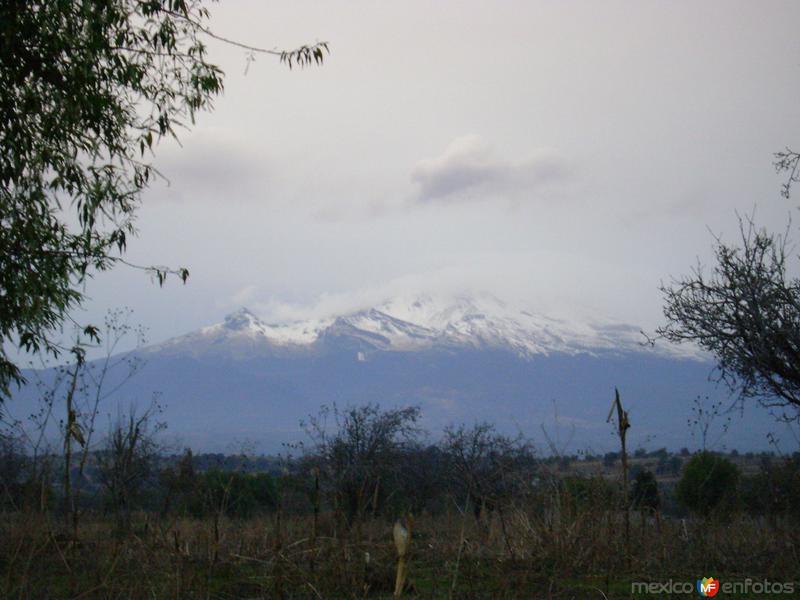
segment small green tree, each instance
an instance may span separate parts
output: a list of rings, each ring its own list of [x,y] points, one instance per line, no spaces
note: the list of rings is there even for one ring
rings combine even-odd
[[[722,511],[731,509],[735,500],[739,479],[739,470],[731,461],[710,452],[704,451],[692,457],[684,467],[682,477],[676,488],[676,496],[683,506],[693,512],[702,516],[707,517],[716,511]]]

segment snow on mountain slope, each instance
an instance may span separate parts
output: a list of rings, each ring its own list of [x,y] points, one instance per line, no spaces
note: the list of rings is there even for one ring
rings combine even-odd
[[[245,307],[226,316],[224,321],[185,335],[173,338],[163,343],[146,348],[145,352],[173,355],[224,355],[236,358],[243,358],[263,356],[278,356],[309,352],[311,345],[318,339],[320,331],[333,322],[303,322],[275,325],[266,324]]]
[[[240,357],[271,355],[282,356],[313,354],[344,344],[362,351],[408,351],[463,348],[507,350],[523,357],[561,353],[575,354],[614,351],[645,351],[638,327],[617,323],[583,323],[554,319],[513,307],[488,294],[445,297],[422,295],[395,298],[373,308],[346,314],[286,323],[267,323],[245,308],[228,315],[223,322],[171,340],[150,349],[169,353],[210,354],[224,353]],[[692,348],[664,346],[657,349],[658,354],[684,357],[699,356]]]
[[[448,303],[443,303],[430,296],[424,296],[411,299],[390,301],[383,307],[384,311],[404,320],[422,324],[428,328],[439,332],[441,340],[460,345],[506,348],[523,355],[546,354],[552,352],[577,352],[591,349],[618,350],[639,348],[641,340],[638,328],[622,325],[609,329],[596,325],[589,325],[554,319],[512,307],[488,294],[472,296],[458,296]]]

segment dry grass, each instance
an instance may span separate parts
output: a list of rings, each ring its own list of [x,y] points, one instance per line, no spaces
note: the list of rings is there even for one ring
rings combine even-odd
[[[397,554],[392,537],[392,521],[378,518],[347,527],[332,514],[321,514],[316,541],[312,538],[312,517],[271,515],[248,520],[189,520],[155,521],[145,515],[138,515],[130,532],[115,534],[113,520],[98,518],[86,521],[77,540],[59,534],[59,526],[42,515],[5,514],[0,529],[0,597],[25,599],[94,598],[158,599],[309,598],[390,598],[394,589]],[[479,521],[455,511],[437,516],[417,515],[408,561],[408,583],[405,594],[421,598],[629,598],[629,581],[693,580],[704,574],[729,579],[749,577],[788,582],[800,578],[800,529],[785,522],[771,528],[762,521],[742,517],[723,523],[675,520],[633,519],[631,565],[625,566],[622,514],[597,508],[597,503],[550,495],[536,501],[529,499],[525,508],[512,506]]]

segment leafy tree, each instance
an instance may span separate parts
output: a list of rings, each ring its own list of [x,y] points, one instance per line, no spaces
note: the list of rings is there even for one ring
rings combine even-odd
[[[703,516],[710,516],[712,512],[731,508],[736,492],[739,479],[739,470],[733,463],[722,457],[706,451],[697,454],[690,459],[683,469],[683,475],[676,488],[676,495],[679,501],[688,509]]]
[[[23,350],[57,355],[64,350],[54,333],[84,298],[80,288],[90,276],[120,263],[129,237],[135,233],[135,216],[142,192],[158,173],[148,161],[156,142],[193,123],[197,112],[211,107],[213,99],[223,90],[223,71],[206,59],[205,38],[218,37],[207,28],[208,12],[202,0],[8,0],[0,5],[0,196],[0,394],[9,395],[9,384],[22,382],[19,369],[7,352],[7,344],[18,344]],[[322,63],[324,43],[281,53],[243,46],[250,50],[275,54],[290,66]],[[161,285],[171,272],[186,282],[187,269],[148,268]],[[89,340],[99,336],[94,326],[85,326]],[[81,359],[80,345],[70,349]]]

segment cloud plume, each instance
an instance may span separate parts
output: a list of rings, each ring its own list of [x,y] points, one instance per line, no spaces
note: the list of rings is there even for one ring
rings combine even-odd
[[[506,199],[521,200],[533,198],[546,187],[569,179],[571,169],[569,163],[563,156],[550,149],[537,149],[524,159],[516,160],[497,157],[487,143],[478,136],[471,135],[456,138],[439,157],[418,161],[411,174],[411,179],[418,187],[416,200],[421,203],[461,202],[475,200]]]

